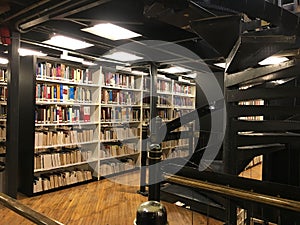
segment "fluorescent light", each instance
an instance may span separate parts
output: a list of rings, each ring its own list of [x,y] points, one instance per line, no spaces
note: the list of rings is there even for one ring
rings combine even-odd
[[[73,50],[81,49],[86,48],[93,46],[94,45],[83,41],[82,41],[68,37],[60,35],[55,35],[57,36],[53,36],[51,39],[44,41],[43,42],[43,43],[52,45],[56,46]]]
[[[82,61],[82,64],[85,65],[91,66],[96,65],[98,65],[90,61]]]
[[[143,57],[140,57],[129,53],[123,52],[114,52],[114,53],[102,56],[105,58],[107,58],[112,59],[124,62],[129,61],[133,61],[143,59]]]
[[[137,75],[149,75],[149,74],[142,71],[132,70],[131,73]]]
[[[260,65],[269,65],[278,64],[289,60],[289,59],[285,57],[280,57],[272,56],[270,57],[269,57],[263,60],[258,63]]]
[[[41,52],[28,49],[20,48],[18,50],[20,56],[27,56],[31,55],[42,56],[46,56],[47,54]]]
[[[225,69],[226,65],[226,63],[214,63],[216,64],[213,64],[217,66]]]
[[[63,54],[60,55],[61,60],[62,59],[71,61],[76,62],[82,63],[84,60],[84,59],[79,57],[69,56],[67,51],[63,51]]]
[[[8,64],[9,61],[7,60],[9,59],[3,58],[0,57],[0,64]]]
[[[101,23],[103,24],[98,24],[92,27],[84,28],[80,30],[91,33],[95,35],[99,36],[112,40],[119,40],[132,38],[141,36],[141,34],[136,33],[122,27],[109,23]]]
[[[159,71],[169,73],[174,73],[172,74],[181,73],[190,72],[191,70],[178,66],[174,66],[167,68],[163,69],[159,69]]]

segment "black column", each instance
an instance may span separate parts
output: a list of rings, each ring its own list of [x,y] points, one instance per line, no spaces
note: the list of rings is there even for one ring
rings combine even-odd
[[[6,178],[6,184],[5,193],[13,198],[17,198],[18,178],[18,161],[19,157],[18,150],[20,145],[19,142],[19,123],[20,119],[19,116],[19,104],[20,100],[19,98],[20,66],[20,58],[18,52],[20,45],[20,34],[13,31],[12,36],[12,42],[9,48],[9,64],[7,82],[8,89],[7,110],[7,118],[6,149]]]
[[[34,145],[35,123],[35,95],[36,61],[36,57],[30,56],[21,57],[20,64],[21,72],[20,70],[19,100],[20,98],[19,109],[19,120],[20,118],[19,127],[19,171],[20,177],[19,190],[23,193],[27,195],[31,196],[33,192],[33,182],[34,160]]]
[[[148,200],[160,201],[160,182],[158,182],[161,177],[160,167],[159,163],[161,160],[161,145],[160,141],[162,137],[159,137],[159,129],[161,125],[161,119],[157,117],[157,67],[153,64],[151,64],[150,72],[151,80],[150,104],[150,148],[148,156],[149,162],[149,193]]]

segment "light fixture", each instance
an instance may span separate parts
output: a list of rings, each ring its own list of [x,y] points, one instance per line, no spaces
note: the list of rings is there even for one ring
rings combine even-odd
[[[191,70],[178,66],[174,66],[167,68],[163,69],[159,69],[159,71],[167,73],[171,73],[174,74],[179,73],[183,73],[190,72]]]
[[[60,35],[55,35],[57,36],[53,36],[51,39],[44,41],[43,42],[43,43],[56,46],[59,47],[65,48],[73,50],[81,49],[86,48],[93,46],[94,45],[83,41],[82,41],[72,38]]]
[[[134,61],[138,60],[143,59],[143,57],[137,56],[133,54],[128,53],[120,51],[119,52],[115,52],[107,55],[103,55],[104,58],[107,58],[120,61],[125,62],[130,61]]]
[[[136,33],[122,27],[109,23],[101,23],[101,24],[94,25],[96,26],[80,29],[83,31],[91,33],[98,36],[106,38],[112,40],[119,40],[132,38],[141,36],[141,34]]]
[[[220,67],[220,68],[224,68],[225,70],[226,64],[227,63],[216,63],[213,65]]]
[[[0,57],[0,64],[8,64],[9,60],[8,62],[8,59]]]
[[[290,60],[286,57],[280,57],[273,56],[269,57],[263,60],[258,63],[260,65],[272,65],[281,63]]]
[[[148,75],[149,75],[149,74],[142,71],[134,70],[132,70],[131,73],[137,75],[145,75],[143,76]]]
[[[84,61],[86,60],[82,61],[82,64],[85,65],[90,66],[97,65],[97,64],[90,61]]]
[[[27,56],[31,55],[40,56],[47,56],[47,54],[41,52],[28,49],[20,48],[18,50],[20,56]]]
[[[60,55],[60,58],[66,60],[76,62],[82,63],[84,60],[84,59],[79,57],[69,56],[67,51],[63,51],[63,54]]]

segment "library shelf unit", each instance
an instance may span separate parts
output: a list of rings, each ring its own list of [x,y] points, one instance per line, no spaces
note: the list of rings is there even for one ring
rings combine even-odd
[[[35,95],[35,122],[34,153],[34,179],[33,192],[36,193],[90,180],[99,178],[98,171],[99,127],[99,77],[93,76],[90,70],[81,66],[66,63],[55,60],[39,59],[36,64]]]
[[[122,70],[115,68],[100,66],[89,67],[50,57],[27,57],[21,60],[21,70],[27,82],[23,89],[32,90],[23,101],[23,110],[22,117],[27,118],[23,120],[26,125],[21,136],[22,144],[20,170],[20,192],[30,196],[61,188],[94,180],[99,180],[103,177],[116,175],[138,169],[141,165],[142,135],[142,127],[149,122],[150,110],[150,79],[147,73],[133,73],[130,69]],[[166,122],[191,111],[195,108],[195,84],[190,81],[175,81],[160,74],[157,86],[159,90],[158,115]],[[163,143],[163,154],[165,158],[176,157],[185,157],[190,154],[190,138],[175,140]],[[179,129],[188,130],[193,130],[193,124],[188,124]],[[27,106],[32,104],[32,108]]]
[[[100,80],[101,101],[100,108],[101,115],[100,120],[100,175],[101,177],[133,170],[139,168],[140,164],[141,141],[142,123],[142,85],[143,75],[132,74],[131,71],[116,71],[115,69],[102,67],[102,72],[98,71],[97,73],[102,73]]]
[[[190,112],[195,109],[196,99],[196,84],[192,80],[186,79],[182,79],[181,76],[178,76],[178,80],[171,79],[164,75],[158,73],[157,80],[157,115],[162,119],[163,123],[166,123],[181,116]],[[183,138],[176,140],[163,141],[161,145],[163,154],[161,159],[179,158],[191,156],[193,150],[194,142],[193,138]],[[150,110],[149,103],[150,105],[150,79],[144,79],[145,86],[143,90],[143,125],[149,124]],[[192,132],[194,131],[194,122],[191,122],[173,131],[174,132],[186,131],[190,131],[192,136],[193,136]]]
[[[5,66],[1,66],[0,69],[0,156],[1,158],[5,158],[6,150],[6,127],[7,109],[7,97],[8,93],[7,86],[7,69]]]

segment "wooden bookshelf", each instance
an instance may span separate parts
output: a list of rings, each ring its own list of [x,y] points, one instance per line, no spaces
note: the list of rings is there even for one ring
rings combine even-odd
[[[196,93],[196,85],[189,80],[183,81],[174,80],[167,77],[163,75],[158,74],[157,91],[157,115],[161,118],[164,123],[168,122],[185,114],[190,112],[195,109]],[[192,138],[185,138],[185,139],[166,141],[162,143],[162,147],[163,153],[162,158],[167,159],[181,157],[186,157],[190,156],[192,147],[194,143]],[[149,93],[150,85],[150,81],[149,77],[145,77],[143,84],[145,85],[143,88],[143,118],[143,124],[148,124],[150,115],[150,91]],[[194,126],[193,123],[189,123],[176,131],[185,131],[194,130]]]
[[[23,179],[21,192],[31,195],[91,180],[98,180],[103,177],[115,175],[140,168],[140,163],[142,143],[142,126],[149,121],[150,110],[149,103],[150,93],[149,76],[144,74],[134,74],[129,71],[125,71],[100,66],[89,68],[64,61],[46,57],[33,59],[34,65],[29,66],[28,70],[37,72],[32,85],[34,92],[33,98],[34,106],[34,115],[33,150],[27,149],[26,162],[21,168],[25,168],[24,175],[32,177],[28,180]],[[175,81],[160,75],[157,85],[159,90],[158,115],[166,122],[189,112],[195,108],[195,84],[188,82]],[[185,157],[190,155],[190,138],[163,143],[164,158]],[[180,128],[185,131],[193,128],[192,123]]]

